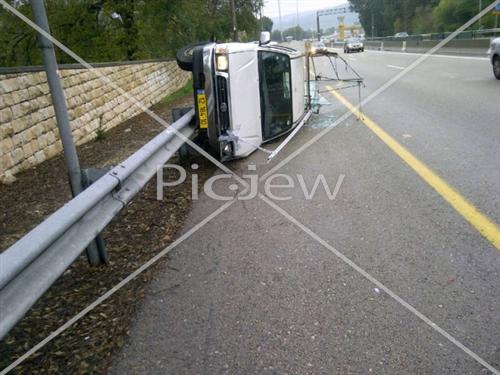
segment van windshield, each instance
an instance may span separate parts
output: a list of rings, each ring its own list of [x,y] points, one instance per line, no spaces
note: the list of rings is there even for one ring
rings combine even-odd
[[[262,130],[264,140],[272,138],[281,134],[289,130],[292,125],[292,100],[291,81],[290,60],[288,55],[274,52],[260,51],[259,56],[260,99],[261,105]]]

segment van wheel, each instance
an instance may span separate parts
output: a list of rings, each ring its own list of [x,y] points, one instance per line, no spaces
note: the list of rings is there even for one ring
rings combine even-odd
[[[499,81],[500,79],[500,57],[496,56],[493,62],[493,71],[495,76]]]
[[[176,58],[177,63],[179,67],[183,70],[188,71],[192,71],[193,67],[193,51],[195,47],[201,46],[206,44],[209,42],[197,42],[199,43],[194,43],[183,47],[177,51]]]

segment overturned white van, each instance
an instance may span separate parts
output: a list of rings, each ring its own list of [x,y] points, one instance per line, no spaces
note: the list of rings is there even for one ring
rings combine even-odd
[[[304,80],[307,59],[305,53],[284,46],[269,42],[269,34],[264,32],[260,42],[248,43],[208,43],[186,46],[177,53],[177,62],[181,68],[192,72],[195,98],[196,115],[200,132],[206,136],[210,149],[222,161],[245,157],[260,148],[262,144],[291,131],[306,120],[310,114]]]

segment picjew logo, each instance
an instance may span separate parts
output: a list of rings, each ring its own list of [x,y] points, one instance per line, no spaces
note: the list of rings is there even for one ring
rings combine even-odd
[[[220,201],[228,201],[233,199],[244,200],[250,200],[256,198],[259,193],[259,185],[263,185],[265,195],[271,199],[277,201],[285,201],[293,199],[292,193],[297,192],[296,187],[298,184],[305,200],[313,200],[315,195],[323,190],[329,200],[335,200],[345,178],[344,174],[339,175],[332,191],[325,176],[321,174],[317,175],[313,182],[308,183],[302,174],[297,174],[293,176],[286,174],[274,174],[267,177],[264,181],[260,181],[259,175],[255,173],[251,174],[245,174],[241,177],[248,182],[248,188],[237,195],[234,193],[244,187],[236,183],[230,183],[235,177],[231,174],[216,174],[205,181],[202,188],[205,195],[212,199]],[[187,171],[181,166],[174,164],[167,164],[157,167],[157,200],[163,200],[164,194],[164,188],[173,187],[185,183],[187,176]],[[191,182],[192,199],[195,200],[199,199],[199,175],[195,172],[191,174]],[[165,171],[169,169],[177,171],[179,177],[174,181],[164,181]],[[225,179],[230,184],[225,186],[228,191],[226,196],[215,190],[215,184],[222,183]],[[197,171],[200,167],[196,164],[191,164],[191,171]],[[248,165],[248,171],[256,171],[256,165]],[[233,192],[232,196],[229,192]]]

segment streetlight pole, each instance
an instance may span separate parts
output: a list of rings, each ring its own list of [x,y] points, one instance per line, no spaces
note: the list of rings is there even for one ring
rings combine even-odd
[[[262,10],[263,5],[261,5],[259,10],[260,24],[261,28],[261,32],[264,31],[263,26]]]
[[[317,26],[317,38],[319,42],[321,39],[320,21],[320,16],[318,11],[317,14],[317,20],[316,18]]]
[[[70,183],[73,196],[78,195],[82,190],[81,175],[81,171],[78,157],[69,120],[65,97],[58,73],[58,67],[52,42],[40,33],[36,33],[41,50],[47,77],[47,81],[49,86],[61,141],[63,146],[63,151],[70,179]],[[48,21],[43,1],[31,1],[34,19],[36,24],[47,33],[50,34]]]
[[[371,35],[373,40],[375,33],[375,31],[374,16],[373,12],[371,15]]]
[[[479,0],[479,13],[481,12],[483,8],[482,5],[482,0]],[[480,18],[479,21],[479,30],[481,30],[483,28],[482,23],[482,18]]]
[[[281,6],[281,2],[282,1],[278,0],[278,5],[279,19],[279,23],[281,38],[282,43],[283,41],[283,36],[282,21]]]
[[[296,13],[297,19],[296,40],[299,40],[299,30],[300,26],[299,11],[299,5],[298,0],[296,0]]]
[[[65,97],[58,72],[58,67],[54,47],[52,41],[48,39],[41,33],[36,33],[41,50],[54,110],[61,140],[66,167],[69,175],[70,184],[72,195],[76,196],[81,193],[83,189],[82,182],[82,173],[70,124]],[[87,248],[87,254],[88,260],[91,265],[103,264],[107,262],[104,245],[99,235],[95,240],[91,242]],[[50,35],[50,30],[44,2],[43,0],[33,0],[31,4],[35,23],[44,31]]]
[[[238,34],[237,26],[236,13],[235,3],[234,0],[230,0],[230,5],[232,16],[233,34],[233,39],[235,42],[239,41]]]

